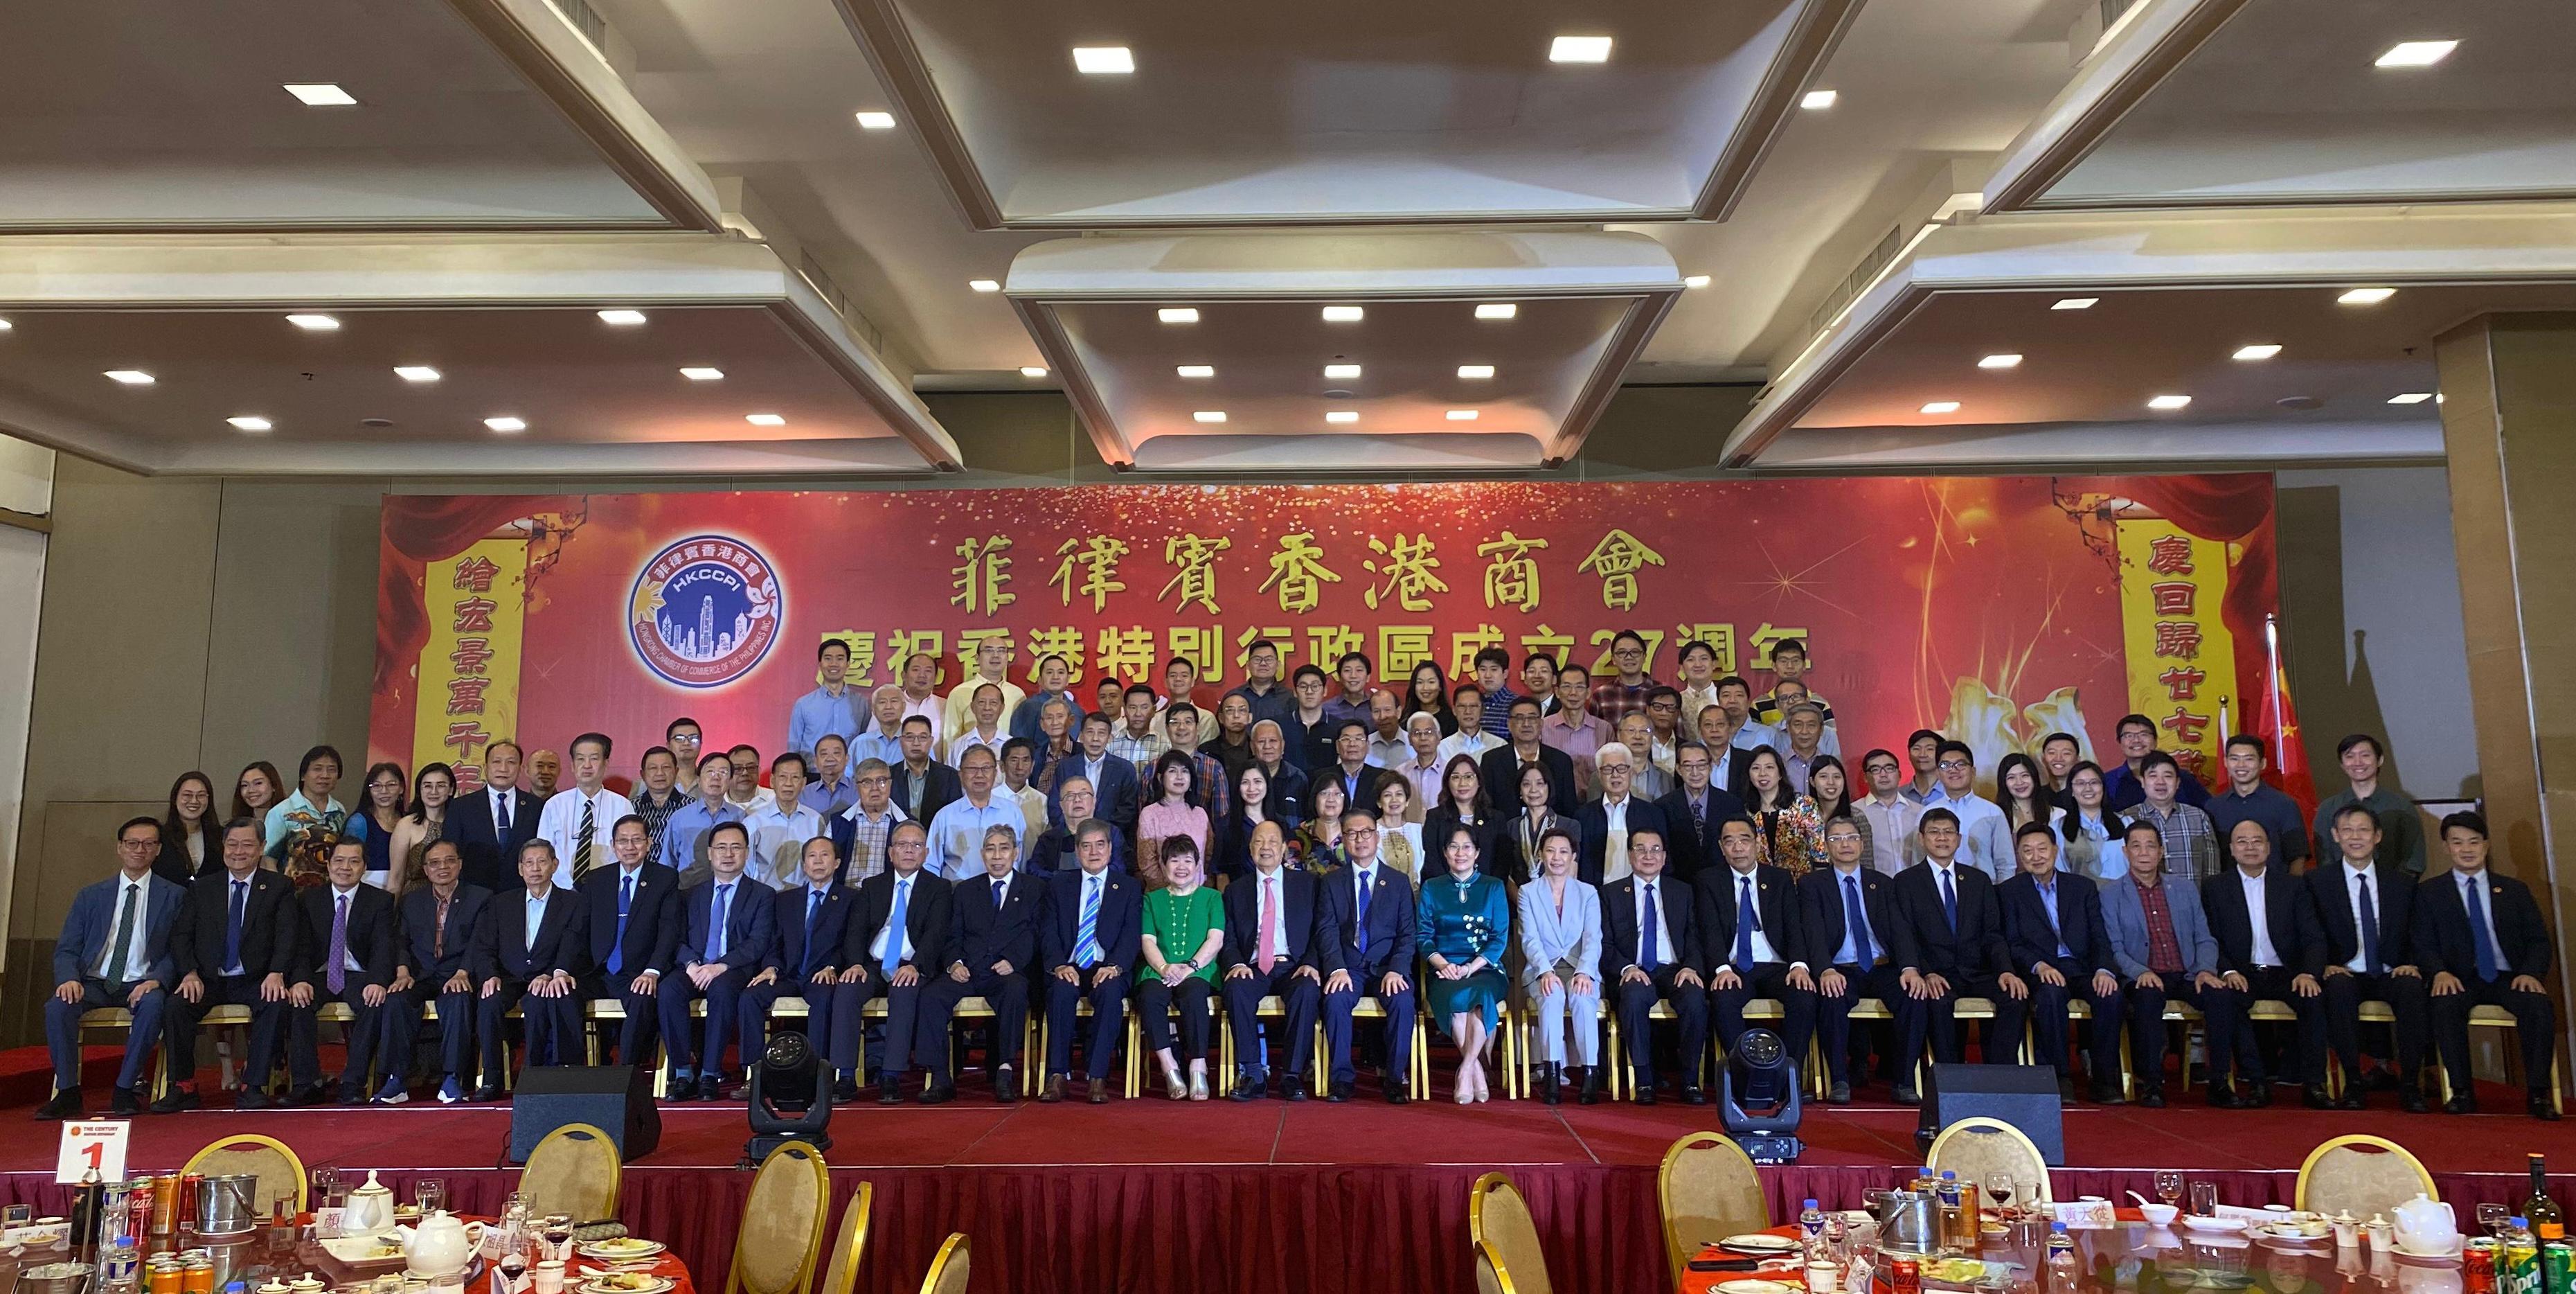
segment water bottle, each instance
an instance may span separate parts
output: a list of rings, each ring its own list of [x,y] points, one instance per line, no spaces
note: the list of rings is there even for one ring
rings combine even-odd
[[[1804,1253],[1811,1261],[1827,1255],[1824,1246],[1825,1216],[1816,1199],[1810,1198],[1805,1200],[1799,1220]]]
[[[2053,1294],[2070,1294],[2077,1289],[2079,1267],[2074,1241],[2064,1222],[2053,1222],[2047,1245],[2048,1286]]]

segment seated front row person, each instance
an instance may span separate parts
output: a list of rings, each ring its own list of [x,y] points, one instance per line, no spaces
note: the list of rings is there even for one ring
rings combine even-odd
[[[707,832],[705,844],[710,874],[708,882],[681,892],[683,929],[668,978],[658,992],[662,1032],[673,1070],[668,1088],[671,1099],[687,1099],[693,1090],[699,1100],[719,1100],[725,1095],[725,1047],[736,1038],[744,988],[752,978],[773,968],[777,949],[776,890],[745,873],[751,858],[750,834],[744,822],[720,822]],[[692,1003],[706,1001],[704,1019],[692,1018]]]
[[[1631,872],[1601,889],[1605,944],[1604,962],[1614,1005],[1628,1050],[1637,1105],[1656,1103],[1651,1012],[1658,1001],[1668,1002],[1677,1021],[1681,1060],[1680,1093],[1685,1103],[1697,1105],[1707,1101],[1698,1075],[1707,1040],[1707,1002],[1693,886],[1669,874],[1665,832],[1659,829],[1640,828],[1630,831],[1625,856]]]
[[[929,837],[921,822],[906,820],[895,825],[888,839],[889,870],[871,876],[857,888],[854,913],[844,929],[840,975],[832,999],[832,1062],[837,1072],[836,1100],[856,1100],[866,1004],[880,997],[887,1001],[878,1103],[900,1103],[902,1082],[916,1053],[921,989],[946,962],[945,945],[951,929],[948,882],[925,871]]]
[[[1538,1081],[1542,1102],[1558,1105],[1569,1059],[1568,1038],[1571,1033],[1571,1059],[1580,1071],[1580,1102],[1597,1103],[1601,1084],[1598,1064],[1601,919],[1598,892],[1578,878],[1574,838],[1560,829],[1550,829],[1540,843],[1541,872],[1518,893],[1518,937],[1523,954],[1523,991],[1535,1002],[1543,1065]]]
[[[1839,815],[1823,823],[1823,842],[1830,866],[1811,871],[1798,882],[1802,930],[1811,960],[1824,968],[1815,977],[1819,1036],[1829,1077],[1828,1104],[1847,1105],[1852,1099],[1850,1068],[1850,1015],[1859,999],[1874,999],[1891,1008],[1904,995],[1888,936],[1897,922],[1892,907],[1893,880],[1866,863],[1872,846],[1854,817]]]
[[[1239,1065],[1228,1098],[1242,1103],[1265,1096],[1270,1072],[1263,1063],[1258,1007],[1263,998],[1278,997],[1284,1009],[1283,1040],[1287,1063],[1282,1078],[1282,1095],[1301,1100],[1311,1071],[1313,1030],[1320,1009],[1326,940],[1318,938],[1319,880],[1313,872],[1287,869],[1286,833],[1275,818],[1253,825],[1245,851],[1251,867],[1223,893],[1227,938],[1222,952],[1226,970],[1221,986]]]
[[[1322,952],[1327,973],[1322,1006],[1330,1063],[1329,1101],[1348,1101],[1355,1090],[1356,1068],[1352,1058],[1352,1020],[1361,996],[1375,997],[1385,1014],[1385,1066],[1381,1074],[1382,1092],[1391,1105],[1410,1100],[1408,1081],[1416,1004],[1411,979],[1418,933],[1414,890],[1408,878],[1385,864],[1379,852],[1380,830],[1375,815],[1355,807],[1342,815],[1345,863],[1321,878],[1323,937],[1332,945]],[[1568,866],[1571,870],[1572,846],[1568,840]]]
[[[2073,1091],[2068,1048],[2068,1003],[2080,997],[2091,1005],[2090,1098],[2097,1104],[2122,1104],[2119,1047],[2123,998],[2094,881],[2058,867],[2058,836],[2046,822],[2024,822],[2012,839],[2020,870],[1995,888],[2015,971],[2028,975],[2034,1061],[2057,1070],[2061,1099],[2071,1101]]]
[[[777,955],[744,985],[740,1006],[741,1051],[747,1067],[766,1052],[769,1013],[781,997],[795,996],[806,1004],[804,1035],[816,1056],[832,1056],[831,1007],[847,922],[855,904],[855,889],[840,884],[841,860],[829,836],[807,840],[800,854],[800,883],[777,894],[774,921],[777,931]]]
[[[649,1064],[659,1025],[659,992],[662,969],[672,964],[681,932],[681,895],[677,870],[649,860],[650,832],[642,817],[628,812],[614,822],[611,837],[613,866],[595,866],[573,886],[581,900],[587,935],[583,995],[587,1001],[619,1001],[624,1017],[617,1032],[616,1060],[631,1065]]]
[[[382,1025],[377,1014],[386,1002],[397,959],[393,896],[364,882],[366,863],[364,842],[345,837],[333,843],[327,861],[326,883],[301,890],[296,897],[303,919],[295,975],[290,977],[288,1059],[291,1089],[286,1102],[291,1105],[319,1104],[324,1098],[318,1051],[318,1010],[326,1002],[340,1002],[351,1010],[339,1098],[342,1105],[362,1105],[369,1099],[367,1082]]]
[[[2164,875],[2162,833],[2153,822],[2131,822],[2122,843],[2126,872],[2100,889],[2103,917],[2116,967],[2124,980],[2137,1104],[2150,1108],[2164,1107],[2163,1087],[2167,1032],[2162,1016],[2169,1001],[2195,1005],[2205,1016],[2211,1105],[2232,1109],[2235,1099],[2224,1086],[2246,1001],[2245,994],[2219,975],[2219,947],[2205,918],[2197,889],[2187,881],[2170,880]]]
[[[2013,968],[1991,879],[1979,867],[1961,864],[1957,856],[1962,840],[1959,817],[1948,808],[1934,807],[1923,812],[1916,828],[1927,857],[1897,874],[1892,883],[1894,927],[1890,934],[1903,991],[1894,1004],[1900,1038],[1895,1099],[1901,1105],[1921,1104],[1911,1070],[1928,1046],[1933,1060],[1958,1064],[1964,1056],[1953,1005],[1959,996],[1986,997],[1996,1012],[1986,1036],[1988,1063],[2009,1063],[2007,1040],[2019,1040],[2026,1020],[2028,987]]]
[[[939,1104],[955,1097],[948,1042],[952,1015],[966,997],[981,997],[993,1013],[994,1039],[987,1058],[996,1103],[1011,1104],[1019,1099],[1018,1079],[1046,881],[1016,870],[1018,833],[1005,824],[986,828],[982,843],[983,873],[950,885],[952,924],[947,966],[924,994],[918,1028],[927,1078],[920,1102]]]
[[[480,982],[475,1024],[482,1051],[480,1084],[473,1092],[474,1101],[498,1100],[506,1068],[505,1017],[514,1008],[522,1014],[525,1065],[574,1064],[582,1060],[582,1000],[577,987],[588,937],[579,894],[552,881],[559,862],[550,842],[533,838],[519,848],[516,863],[521,886],[493,898],[491,918],[481,926],[471,965]]]
[[[1105,1104],[1115,1050],[1123,1028],[1128,985],[1126,971],[1139,954],[1141,931],[1141,884],[1132,875],[1110,868],[1112,826],[1097,817],[1075,824],[1077,868],[1050,876],[1040,926],[1040,965],[1044,967],[1048,1048],[1046,1077],[1039,1100],[1050,1104],[1064,1099],[1064,1082],[1070,1074],[1078,1005],[1088,1000],[1095,1014],[1085,1041],[1089,1104]]]
[[[198,1107],[192,1072],[198,1022],[216,1006],[245,1006],[253,1012],[245,1076],[236,1104],[243,1109],[265,1108],[270,1102],[265,1088],[282,1048],[286,998],[301,922],[292,906],[294,886],[283,874],[262,866],[264,830],[258,821],[244,816],[223,829],[218,869],[195,880],[169,940],[177,980],[166,1003],[167,1054],[184,1077],[151,1107],[158,1114]]]
[[[2421,883],[2417,903],[2417,939],[2421,969],[2431,977],[2430,1013],[2432,1038],[2452,1081],[2454,1095],[2444,1108],[2451,1113],[2475,1112],[2467,1033],[2469,1009],[2481,1005],[2501,1006],[2513,1014],[2525,1069],[2528,1114],[2543,1121],[2559,1118],[2550,1093],[2556,1016],[2541,977],[2548,973],[2552,954],[2551,934],[2528,887],[2518,879],[2493,874],[2489,868],[2489,832],[2483,816],[2466,810],[2443,818],[2439,835],[2453,867]]]
[[[38,1119],[71,1119],[83,1113],[80,1085],[80,1016],[91,1009],[122,1007],[132,1014],[124,1061],[116,1080],[111,1109],[119,1117],[138,1115],[144,1108],[135,1087],[161,1031],[159,1025],[173,971],[169,945],[187,890],[153,873],[151,865],[162,846],[160,823],[146,816],[128,820],[116,833],[120,868],[118,875],[86,886],[76,894],[55,949],[53,977],[57,986],[46,1004],[46,1033],[56,1082],[54,1094],[35,1112]]]
[[[1782,1003],[1783,1017],[1777,1029],[1790,1057],[1803,1063],[1813,1031],[1816,1002],[1811,962],[1793,893],[1795,884],[1788,867],[1758,862],[1760,848],[1754,821],[1735,816],[1718,824],[1716,846],[1723,865],[1705,870],[1696,888],[1695,935],[1704,962],[1720,1064],[1746,1031],[1745,1010],[1754,998],[1773,998]]]
[[[1197,841],[1177,833],[1160,840],[1156,858],[1168,884],[1144,895],[1133,1007],[1139,1014],[1147,1047],[1155,1054],[1169,1099],[1207,1100],[1211,1095],[1207,1076],[1212,994],[1225,933],[1224,910],[1218,891],[1202,887],[1203,862]],[[1171,1017],[1176,1010],[1180,1018],[1178,1057]]]
[[[399,1104],[408,1100],[407,1077],[421,1022],[421,1002],[435,999],[440,1037],[440,1082],[436,1097],[443,1105],[461,1102],[474,1085],[475,979],[469,965],[478,928],[487,917],[493,893],[483,887],[461,883],[463,856],[456,842],[441,840],[430,843],[421,862],[426,882],[402,893],[397,905],[397,972],[388,1001],[379,1104]]]
[[[1482,1054],[1497,1030],[1499,1010],[1508,995],[1508,981],[1500,967],[1511,942],[1511,906],[1502,880],[1484,870],[1483,836],[1475,824],[1453,818],[1425,843],[1439,853],[1439,870],[1424,879],[1419,893],[1417,943],[1430,970],[1424,982],[1425,1008],[1459,1047],[1461,1058],[1454,1096],[1460,1104],[1490,1100]]]

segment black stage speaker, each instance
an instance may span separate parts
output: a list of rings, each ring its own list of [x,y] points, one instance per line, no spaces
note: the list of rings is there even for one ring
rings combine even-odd
[[[1929,1066],[1930,1081],[1924,1090],[1917,1136],[1919,1148],[1927,1150],[1940,1131],[1963,1119],[1980,1116],[1998,1119],[2018,1129],[2034,1143],[2047,1166],[2064,1166],[2062,1112],[2056,1071],[2052,1067],[2032,1065],[1977,1065],[1936,1063]]]
[[[652,1089],[653,1071],[636,1066],[540,1066],[521,1071],[512,1098],[512,1125],[508,1161],[523,1164],[544,1136],[567,1124],[587,1123],[603,1129],[616,1144],[622,1162],[631,1163],[650,1153],[659,1141],[660,1121]]]

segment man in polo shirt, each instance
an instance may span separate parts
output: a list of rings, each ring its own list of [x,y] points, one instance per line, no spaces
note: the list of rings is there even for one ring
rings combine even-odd
[[[1354,651],[1345,653],[1337,661],[1336,673],[1340,686],[1340,692],[1322,705],[1321,717],[1328,726],[1351,720],[1367,723],[1370,719],[1370,680],[1374,671],[1373,663],[1365,654]]]
[[[1254,642],[1246,651],[1247,682],[1229,691],[1226,695],[1243,697],[1250,707],[1250,719],[1246,726],[1263,720],[1280,721],[1293,714],[1296,708],[1296,699],[1292,690],[1280,681],[1281,652],[1277,644],[1266,639]]]
[[[2345,804],[2358,803],[2372,811],[2382,834],[2376,857],[2396,866],[2409,875],[2419,877],[2425,872],[2427,857],[2421,814],[2410,796],[2383,780],[2386,752],[2377,737],[2366,733],[2353,733],[2338,742],[2337,757],[2350,782],[2349,788],[2322,801],[2312,824],[2318,858],[2335,856],[2332,834],[2333,817]]]
[[[2229,785],[2201,807],[2211,820],[2217,838],[2224,839],[2239,821],[2253,820],[2261,825],[2270,837],[2282,863],[2293,867],[2310,857],[2310,843],[2296,803],[2284,793],[2263,783],[2262,776],[2266,766],[2266,750],[2261,738],[2241,732],[2226,740],[2223,758]]]
[[[1510,658],[1507,651],[1499,647],[1486,647],[1477,652],[1473,662],[1475,686],[1482,703],[1478,715],[1478,729],[1499,741],[1508,738],[1507,725],[1510,703],[1520,695],[1510,687]]]
[[[1026,691],[1008,679],[1007,670],[1010,646],[1004,638],[986,638],[977,645],[975,657],[976,672],[950,691],[943,703],[940,718],[939,740],[943,745],[976,725],[978,719],[974,712],[974,699],[980,688],[987,685],[995,687],[1001,694],[1002,706],[996,717],[997,722],[1009,715],[1026,699]]]
[[[2139,804],[2147,795],[2143,782],[2147,756],[2156,750],[2157,726],[2153,720],[2141,713],[2129,713],[2118,720],[2115,730],[2125,760],[2106,769],[2105,790],[2107,807],[2116,811],[2124,811]],[[2177,768],[2177,790],[2174,796],[2182,803],[2196,807],[2205,805],[2210,795],[2198,779]]]

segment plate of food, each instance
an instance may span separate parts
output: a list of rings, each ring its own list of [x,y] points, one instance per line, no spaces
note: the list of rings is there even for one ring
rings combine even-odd
[[[1921,1260],[1919,1268],[1922,1279],[1953,1285],[1971,1284],[1986,1275],[1987,1265],[1983,1260],[1963,1257],[1946,1257]]]
[[[1724,1282],[1715,1287],[1716,1294],[1794,1294],[1792,1287],[1781,1282],[1762,1279],[1737,1279]]]
[[[2260,1227],[2256,1234],[2264,1239],[2280,1244],[2323,1244],[2330,1238],[2327,1232],[2321,1231],[2311,1234],[2299,1223],[2273,1223]]]
[[[345,1264],[370,1264],[404,1260],[399,1233],[387,1233],[382,1235],[328,1238],[321,1241],[322,1246],[332,1257]]]
[[[630,1236],[599,1240],[579,1245],[576,1251],[583,1256],[613,1261],[622,1261],[650,1257],[664,1252],[668,1246],[663,1243]]]
[[[662,1294],[674,1288],[674,1281],[645,1272],[605,1272],[586,1278],[579,1288],[583,1294]]]
[[[1762,1254],[1779,1254],[1791,1252],[1800,1248],[1800,1242],[1793,1238],[1758,1232],[1731,1236],[1719,1241],[1720,1247],[1743,1253]]]

